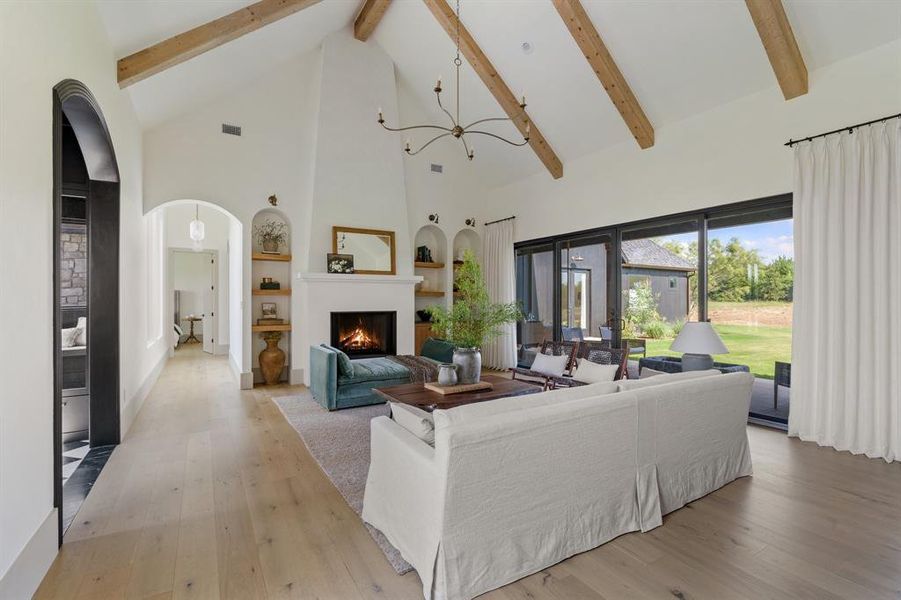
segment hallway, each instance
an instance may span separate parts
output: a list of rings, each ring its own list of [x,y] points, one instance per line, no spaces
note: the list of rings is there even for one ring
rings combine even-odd
[[[296,434],[267,396],[292,391],[289,385],[265,391],[238,391],[226,357],[203,355],[198,344],[178,351],[167,365],[123,443],[114,452],[68,532],[63,547],[35,597],[40,598],[238,598],[285,597],[353,598],[366,597],[417,598],[422,589],[415,573],[398,578],[356,516],[319,469]]]
[[[204,598],[421,599],[422,587],[415,571],[398,577],[357,517],[325,476],[269,396],[291,394],[300,388],[287,386],[242,392],[237,389],[225,357],[204,355],[197,344],[178,352],[167,365],[124,442],[114,452],[66,536],[63,547],[36,595],[37,599]],[[491,599],[712,598],[893,598],[901,585],[897,540],[901,533],[901,481],[896,465],[798,442],[775,430],[751,426],[749,432],[754,460],[754,476],[737,481],[665,517],[663,526],[645,534],[631,533],[484,596]]]

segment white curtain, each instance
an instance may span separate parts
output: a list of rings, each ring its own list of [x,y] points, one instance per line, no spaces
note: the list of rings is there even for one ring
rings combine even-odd
[[[490,300],[496,303],[515,303],[515,268],[513,219],[487,225],[483,245],[483,270]],[[483,365],[491,368],[504,370],[516,365],[516,339],[515,322],[505,326],[501,335],[485,344],[482,350]]]
[[[901,459],[901,119],[895,119],[797,145],[795,152],[794,221],[796,265],[789,434],[818,444],[890,461]]]

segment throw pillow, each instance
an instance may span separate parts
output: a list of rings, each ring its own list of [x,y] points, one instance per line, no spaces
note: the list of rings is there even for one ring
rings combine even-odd
[[[614,380],[618,369],[620,365],[603,364],[599,364],[586,359],[582,359],[578,366],[573,372],[573,379],[581,382],[590,383],[608,382]]]
[[[423,344],[420,350],[420,355],[431,359],[441,363],[453,363],[454,345],[447,341],[429,337]]]
[[[558,377],[562,376],[567,364],[568,356],[564,355],[556,356],[538,353],[530,369],[535,372],[554,377]]]
[[[389,402],[392,419],[405,429],[420,439],[434,447],[434,442],[435,436],[432,415],[416,407],[401,403]]]
[[[336,353],[337,357],[338,375],[341,377],[352,378],[354,374],[352,362],[348,355],[342,351],[336,348],[326,344],[321,344],[322,347],[329,349]]]
[[[79,330],[75,327],[71,328],[63,328],[61,331],[61,348],[70,348],[76,346],[76,341],[78,334]]]
[[[87,346],[86,327],[87,329],[86,321],[86,317],[79,317],[76,326],[77,334],[74,340],[73,346]]]
[[[669,373],[653,369],[646,367],[642,367],[639,379],[644,379],[655,376],[664,375],[669,375]]]

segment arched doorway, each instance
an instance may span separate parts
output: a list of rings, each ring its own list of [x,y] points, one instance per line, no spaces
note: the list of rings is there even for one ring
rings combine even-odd
[[[84,404],[87,441],[91,448],[118,444],[120,440],[119,309],[119,247],[120,193],[119,172],[109,132],[98,103],[85,85],[75,80],[64,80],[53,88],[53,164],[54,246],[53,251],[54,309],[54,502],[60,517],[60,543],[63,535],[63,423],[71,420],[69,410]],[[69,242],[72,231],[63,229],[76,223],[83,223],[83,238]],[[63,395],[67,385],[82,394]],[[72,274],[78,274],[76,287],[72,285]],[[80,252],[79,256],[66,256],[66,252]]]

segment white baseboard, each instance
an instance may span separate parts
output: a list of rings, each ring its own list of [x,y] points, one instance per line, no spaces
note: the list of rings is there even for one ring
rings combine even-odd
[[[120,417],[120,440],[124,439],[145,400],[158,379],[169,358],[169,352],[162,352],[157,363],[136,391],[122,409]]]
[[[214,350],[213,354],[221,356],[222,355],[229,355],[229,344],[220,344],[216,343],[214,346]]]
[[[7,571],[0,579],[0,599],[24,599],[32,597],[52,564],[58,552],[58,516],[57,509],[53,508],[12,564]]]
[[[253,372],[242,372],[240,366],[235,361],[233,356],[229,354],[229,364],[238,384],[240,389],[245,390],[253,388]]]

